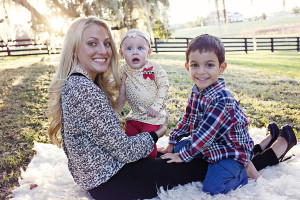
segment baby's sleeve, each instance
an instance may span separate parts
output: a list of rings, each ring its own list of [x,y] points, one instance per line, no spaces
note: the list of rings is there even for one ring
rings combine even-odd
[[[155,80],[158,88],[157,95],[157,96],[154,102],[151,107],[155,110],[159,112],[161,110],[165,107],[166,102],[168,98],[169,87],[169,83],[166,71],[160,66],[158,64],[155,76]]]

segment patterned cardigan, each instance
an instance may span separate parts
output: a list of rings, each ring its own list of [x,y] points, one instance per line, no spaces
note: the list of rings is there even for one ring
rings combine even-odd
[[[62,147],[67,156],[69,170],[75,181],[79,186],[86,190],[92,189],[107,181],[123,167],[127,163],[133,162],[145,157],[150,154],[153,149],[154,142],[150,134],[145,132],[131,137],[126,136],[120,129],[120,123],[116,114],[108,102],[108,98],[104,92],[88,78],[82,75],[73,74],[66,80],[62,90],[61,104],[62,114],[62,124],[61,133],[63,142]]]

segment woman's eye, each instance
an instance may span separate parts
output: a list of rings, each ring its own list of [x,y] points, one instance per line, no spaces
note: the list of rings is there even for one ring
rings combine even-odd
[[[196,67],[199,65],[195,64],[191,64],[191,67],[195,68]]]
[[[91,46],[95,46],[98,45],[94,42],[88,42],[88,45]]]
[[[109,42],[104,42],[104,46],[106,47],[110,47],[111,45],[111,43]]]

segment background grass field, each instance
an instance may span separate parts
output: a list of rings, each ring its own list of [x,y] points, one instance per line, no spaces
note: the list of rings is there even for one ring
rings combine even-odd
[[[258,21],[249,21],[234,23],[229,23],[226,25],[220,25],[197,27],[174,30],[172,37],[184,37],[193,38],[201,34],[207,33],[219,37],[268,37],[275,36],[279,37],[294,36],[299,36],[300,28],[300,16],[293,17],[281,18],[266,20]]]
[[[25,169],[34,154],[32,149],[34,141],[47,143],[51,142],[46,134],[47,122],[45,111],[47,107],[47,91],[56,67],[58,63],[58,55],[47,56],[5,57],[0,58],[0,119],[0,138],[1,142],[0,151],[1,156],[0,159],[0,183],[1,187],[0,192],[1,198],[4,198],[12,188],[18,185],[17,180],[20,174],[20,169]],[[227,56],[228,67],[223,75],[229,88],[237,99],[251,122],[251,127],[266,127],[269,122],[276,122],[280,126],[289,124],[293,126],[299,138],[300,128],[300,69],[299,65],[300,61],[300,57],[299,52],[259,52],[246,54],[242,53],[228,53]],[[161,64],[167,72],[170,83],[169,99],[167,103],[167,108],[170,114],[169,123],[169,130],[176,125],[177,120],[184,112],[188,97],[193,85],[184,67],[185,57],[184,53],[161,53],[151,55],[150,60]],[[126,107],[127,112],[130,110]]]

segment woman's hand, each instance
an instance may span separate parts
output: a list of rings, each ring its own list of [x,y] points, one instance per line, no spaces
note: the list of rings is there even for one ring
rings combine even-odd
[[[166,162],[169,163],[181,163],[183,162],[179,156],[178,153],[167,153],[161,156],[162,159],[170,159]]]
[[[166,119],[162,125],[160,125],[160,128],[156,131],[155,131],[158,137],[159,138],[165,135],[166,131],[167,131],[168,123],[168,116],[166,116]]]
[[[122,83],[119,91],[118,104],[118,109],[120,113],[121,113],[126,103],[126,84],[127,74],[124,74],[122,78]]]
[[[157,149],[157,151],[164,154],[169,153],[173,153],[174,148],[174,144],[168,144],[167,147],[162,147]]]

